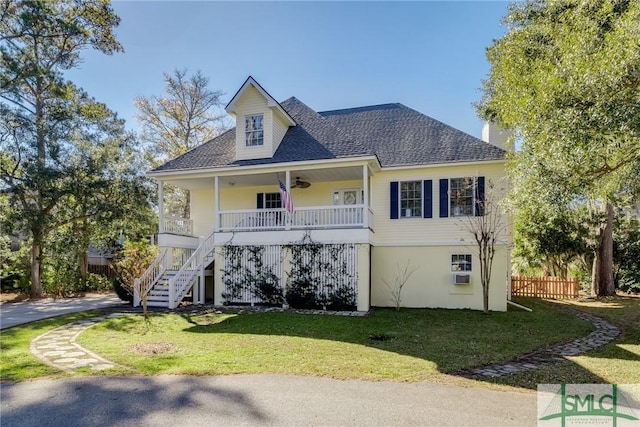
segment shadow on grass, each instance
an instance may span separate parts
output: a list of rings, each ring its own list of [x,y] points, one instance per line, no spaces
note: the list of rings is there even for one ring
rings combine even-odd
[[[437,372],[452,375],[462,369],[509,361],[544,347],[584,337],[593,330],[591,323],[581,320],[566,310],[567,306],[584,309],[574,304],[521,298],[518,302],[535,309],[532,313],[516,309],[487,316],[472,310],[404,309],[398,312],[392,309],[375,309],[368,317],[352,317],[269,312],[235,315],[215,314],[182,316],[189,324],[177,325],[173,314],[158,314],[164,321],[157,322],[154,333],[165,333],[168,338],[173,332],[209,335],[230,335],[214,340],[219,347],[234,336],[296,337],[354,344],[433,362]],[[637,320],[638,301],[627,302],[615,300],[594,308],[590,306],[584,310],[600,316],[621,327],[620,318],[631,325],[623,337],[584,356],[607,360],[619,365],[622,373],[628,372],[632,363],[640,359],[638,355],[617,344],[637,344],[640,331],[633,326]],[[503,378],[488,378],[481,381],[536,389],[536,384],[567,382],[598,383],[611,382],[598,375],[601,369],[590,370],[569,359],[560,362]],[[127,334],[143,332],[139,321],[132,318],[110,322],[105,327]],[[230,345],[250,346],[271,345],[269,351],[287,351],[288,345],[276,340],[268,343],[244,342]],[[194,338],[193,342],[206,344],[206,338]],[[287,363],[295,363],[295,356],[287,359]],[[300,357],[309,358],[308,349]],[[334,352],[345,351],[337,345]]]
[[[202,334],[241,334],[287,336],[337,341],[361,345],[431,361],[437,364],[439,372],[449,374],[460,369],[484,365],[509,360],[551,344],[562,342],[587,335],[592,329],[591,324],[578,319],[565,311],[538,304],[538,309],[532,313],[521,311],[510,311],[506,313],[493,313],[489,316],[469,310],[419,309],[405,309],[398,312],[391,309],[376,309],[367,317],[352,317],[273,313],[248,314],[228,317],[218,322],[210,323],[207,316],[194,317],[190,320],[195,325],[188,328],[187,332]],[[562,325],[560,332],[557,325]]]

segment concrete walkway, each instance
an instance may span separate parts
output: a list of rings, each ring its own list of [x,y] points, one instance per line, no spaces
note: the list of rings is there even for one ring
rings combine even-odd
[[[65,314],[95,309],[103,309],[108,308],[119,309],[123,309],[129,305],[113,294],[103,294],[72,298],[50,298],[38,300],[32,300],[17,302],[2,302],[0,305],[0,329],[3,329],[18,325]]]

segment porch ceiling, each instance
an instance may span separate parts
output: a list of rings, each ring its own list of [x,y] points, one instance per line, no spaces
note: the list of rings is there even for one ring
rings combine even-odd
[[[318,169],[292,169],[290,173],[292,185],[298,176],[301,180],[309,182],[313,185],[314,182],[326,182],[362,180],[362,166],[347,166],[345,167],[337,167]],[[257,186],[273,183],[277,183],[276,172],[258,173],[252,174],[246,170],[241,174],[229,174],[221,175],[219,179],[219,184],[221,188]],[[176,179],[169,179],[163,182],[191,190],[205,188],[212,188],[214,185],[214,176],[207,177]],[[282,181],[285,182],[285,171],[283,170],[277,173]]]

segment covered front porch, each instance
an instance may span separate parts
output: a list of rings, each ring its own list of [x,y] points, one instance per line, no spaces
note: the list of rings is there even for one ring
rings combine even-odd
[[[158,179],[159,210],[159,234],[179,236],[201,236],[211,233],[223,233],[310,230],[371,230],[373,222],[373,213],[370,207],[370,178],[375,162],[361,160],[357,162],[334,161],[321,165],[299,165],[295,168],[281,169],[270,167],[256,167],[249,169],[203,173],[199,176],[174,176]],[[191,219],[165,215],[163,190],[166,183],[190,190]],[[287,207],[278,182],[282,182],[293,204],[293,210]]]

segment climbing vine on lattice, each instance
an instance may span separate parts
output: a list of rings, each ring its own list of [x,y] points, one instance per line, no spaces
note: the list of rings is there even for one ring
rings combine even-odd
[[[251,245],[235,245],[227,244],[222,247],[222,256],[224,260],[224,267],[222,271],[222,280],[224,287],[223,298],[228,302],[259,302],[274,305],[280,305],[285,302],[279,276],[273,270],[273,263],[265,263],[266,254],[268,250],[274,247]],[[281,265],[280,248],[276,247],[279,253],[275,262]]]
[[[355,244],[322,244],[314,241],[306,234],[301,241],[288,245],[291,251],[291,269],[287,283],[287,290],[285,298],[290,306],[296,308],[321,308],[336,310],[355,309],[357,297],[357,254]]]

